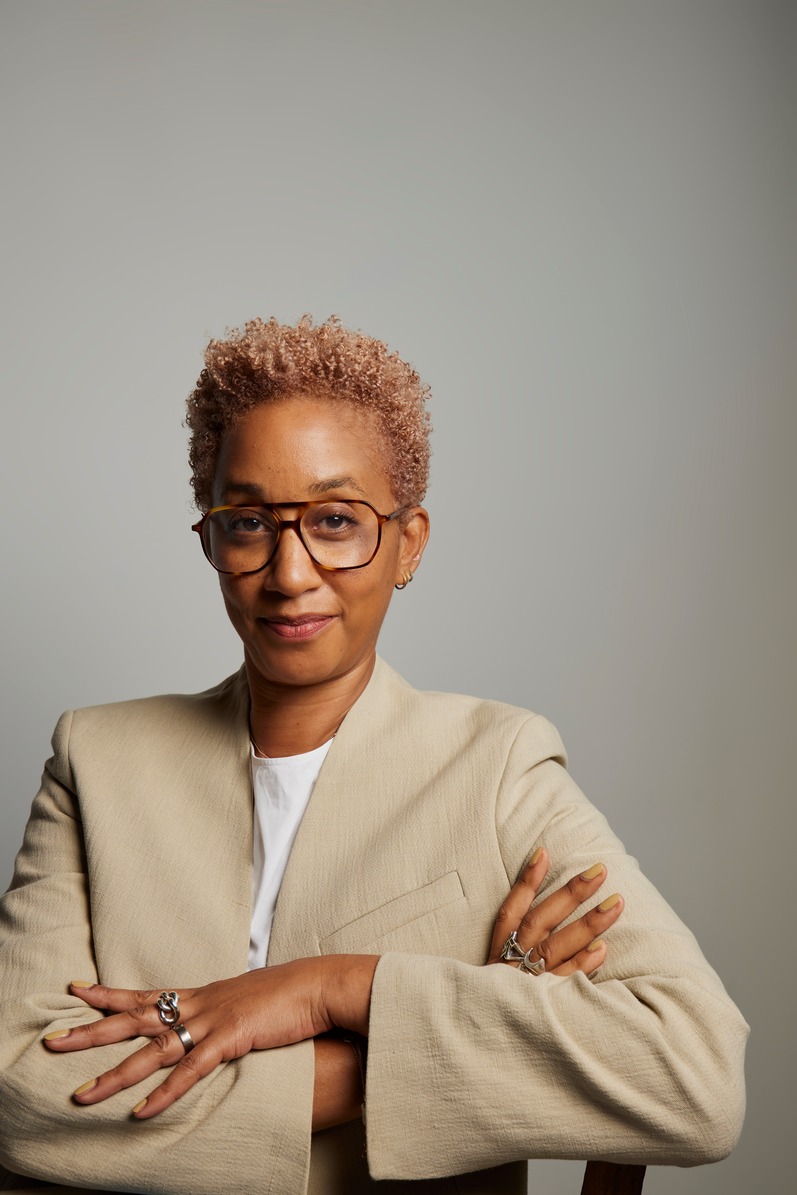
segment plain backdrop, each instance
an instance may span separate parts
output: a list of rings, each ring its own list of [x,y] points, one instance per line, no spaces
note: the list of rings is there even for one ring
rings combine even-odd
[[[649,1171],[646,1191],[734,1195],[787,1189],[791,1172],[795,1075],[793,901],[794,877],[795,563],[795,5],[767,0],[541,3],[512,0],[6,0],[0,9],[2,121],[2,564],[4,568],[1,873],[5,884],[60,710],[159,691],[203,689],[238,667],[241,654],[191,525],[182,404],[198,373],[205,339],[256,315],[339,317],[398,348],[432,385],[435,426],[430,547],[414,585],[394,600],[381,650],[414,684],[496,697],[546,712],[565,735],[574,775],[691,927],[751,1024],[748,1120],[739,1150],[715,1168]],[[533,1191],[578,1191],[579,1165],[548,1162],[532,1167]]]

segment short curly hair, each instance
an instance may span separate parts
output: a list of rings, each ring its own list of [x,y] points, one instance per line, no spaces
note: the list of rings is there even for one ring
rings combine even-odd
[[[190,429],[189,460],[196,503],[202,511],[212,506],[212,487],[222,440],[227,430],[247,411],[259,404],[304,393],[345,403],[375,414],[384,435],[386,471],[396,500],[403,507],[422,502],[428,483],[431,423],[425,406],[430,392],[413,368],[379,340],[345,328],[335,316],[316,326],[307,314],[294,326],[257,318],[230,332],[226,339],[211,340],[204,354],[205,366],[187,402],[186,426]]]

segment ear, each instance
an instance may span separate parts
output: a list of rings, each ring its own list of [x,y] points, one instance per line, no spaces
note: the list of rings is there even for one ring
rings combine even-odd
[[[418,506],[412,508],[401,528],[401,540],[395,580],[395,585],[404,582],[407,575],[413,576],[419,565],[429,537],[430,529],[429,515],[425,508]]]

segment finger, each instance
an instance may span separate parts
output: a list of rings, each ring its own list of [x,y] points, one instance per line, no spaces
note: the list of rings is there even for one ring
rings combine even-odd
[[[162,1112],[185,1094],[201,1079],[205,1077],[228,1058],[211,1037],[189,1053],[175,1066],[168,1078],[131,1110],[136,1119],[148,1119]]]
[[[130,1003],[130,997],[145,998],[154,995],[149,991],[133,991],[106,988],[95,984],[101,994],[94,996],[97,1008],[107,1008],[118,1003],[130,1004],[127,1010],[71,1029],[53,1031],[45,1036],[43,1040],[49,1049],[58,1052],[64,1052],[87,1049],[95,1046],[111,1044],[141,1036],[153,1037],[165,1029],[155,1004],[150,1002]],[[183,991],[183,1000],[190,1000],[193,995],[193,990]],[[179,1016],[185,1015],[183,1006]]]
[[[163,990],[134,990],[114,988],[99,984],[90,984],[85,981],[70,981],[72,993],[94,1008],[115,1012],[123,1012],[144,1005],[155,1005]],[[181,998],[189,993],[180,992]]]
[[[560,976],[565,976],[580,972],[590,976],[595,973],[605,960],[608,952],[607,946],[603,939],[598,938],[593,940],[584,950],[580,951],[572,958],[556,967],[551,973]]]
[[[601,863],[597,863],[585,871],[574,876],[564,885],[527,911],[517,927],[518,939],[526,949],[540,942],[555,930],[582,904],[600,888],[607,876],[607,868]]]
[[[98,1046],[116,1043],[140,1036],[153,1037],[164,1030],[164,1026],[158,1017],[156,1009],[151,1005],[146,1005],[65,1030],[58,1030],[46,1035],[43,1040],[48,1049],[54,1052],[69,1052],[89,1049]]]
[[[146,1079],[164,1067],[174,1066],[185,1056],[185,1049],[175,1033],[162,1027],[162,1031],[143,1047],[135,1051],[116,1066],[77,1088],[73,1095],[76,1102],[87,1105],[97,1103],[120,1091]]]
[[[498,962],[504,945],[509,934],[516,929],[534,901],[547,873],[548,867],[548,854],[544,847],[538,847],[532,854],[499,910],[495,921],[488,960],[488,964]]]
[[[589,944],[612,926],[622,914],[624,902],[620,894],[614,893],[570,925],[550,935],[535,946],[531,963],[539,958],[544,958],[546,972],[558,972],[558,968],[587,948]]]

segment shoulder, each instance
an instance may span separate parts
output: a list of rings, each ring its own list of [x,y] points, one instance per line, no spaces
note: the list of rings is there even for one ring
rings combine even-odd
[[[215,686],[196,694],[164,694],[70,710],[61,716],[53,737],[53,747],[56,755],[88,759],[113,755],[121,756],[142,746],[155,751],[159,743],[168,743],[172,749],[189,749],[199,738],[234,727],[246,719],[248,692],[244,673],[242,669]]]
[[[78,724],[82,727],[120,725],[135,723],[158,723],[228,716],[240,703],[246,692],[245,670],[241,669],[215,686],[195,694],[169,693],[80,708],[71,712],[73,727]]]
[[[381,659],[374,677],[376,705],[383,704],[393,717],[424,731],[423,737],[444,741],[451,745],[472,749],[489,745],[504,755],[518,750],[525,755],[532,754],[539,758],[553,758],[566,765],[566,754],[562,740],[555,726],[544,716],[533,711],[498,701],[463,694],[416,689]]]

